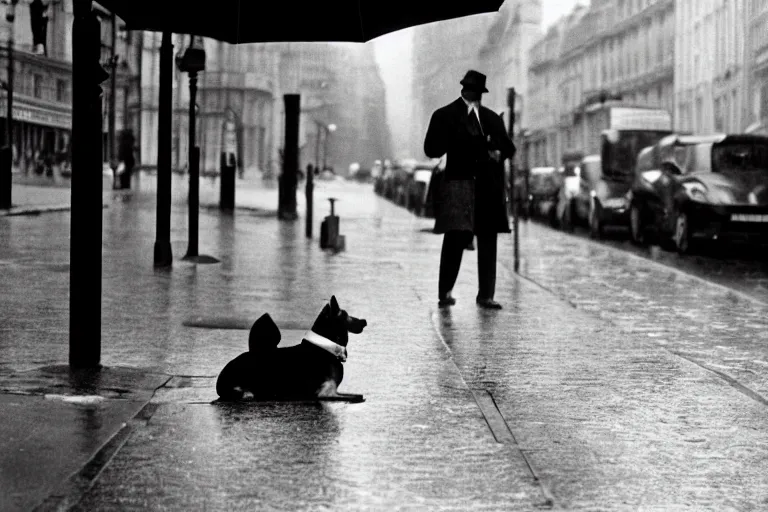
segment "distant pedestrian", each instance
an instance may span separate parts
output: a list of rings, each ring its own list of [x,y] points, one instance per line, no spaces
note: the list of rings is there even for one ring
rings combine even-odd
[[[120,136],[118,154],[118,159],[123,165],[122,173],[119,174],[120,182],[119,188],[124,189],[130,189],[131,185],[131,178],[135,164],[135,158],[134,154],[135,150],[135,138],[131,129],[121,131]]]
[[[447,157],[444,179],[437,194],[436,215],[434,233],[444,233],[439,273],[438,303],[441,307],[456,304],[452,292],[460,267],[463,253],[476,235],[478,259],[478,292],[475,303],[484,308],[501,309],[501,305],[494,300],[496,275],[497,233],[511,233],[508,222],[503,161],[514,156],[516,148],[507,134],[503,120],[493,111],[481,105],[482,94],[487,92],[485,75],[470,69],[460,82],[462,86],[461,97],[433,113],[426,135],[424,149],[427,156],[433,158]]]

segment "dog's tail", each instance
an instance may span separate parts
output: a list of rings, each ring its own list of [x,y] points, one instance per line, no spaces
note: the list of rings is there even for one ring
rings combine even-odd
[[[281,340],[281,334],[279,329],[268,313],[266,313],[254,322],[249,334],[249,352],[262,351],[275,349]]]

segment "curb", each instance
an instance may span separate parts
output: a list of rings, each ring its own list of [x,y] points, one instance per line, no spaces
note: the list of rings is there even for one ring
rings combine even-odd
[[[71,205],[65,205],[39,206],[23,207],[13,207],[9,209],[0,210],[0,217],[21,216],[27,216],[38,215],[42,213],[51,213],[56,212],[71,211]],[[108,205],[104,204],[103,209],[110,207]]]

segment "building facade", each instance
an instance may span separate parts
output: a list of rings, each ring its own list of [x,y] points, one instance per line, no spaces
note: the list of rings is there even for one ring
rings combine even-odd
[[[265,45],[233,45],[211,40],[198,38],[195,43],[206,51],[206,69],[198,75],[196,144],[200,147],[200,170],[202,174],[216,174],[219,170],[224,141],[224,127],[227,118],[233,118],[236,124],[238,153],[237,166],[240,173],[259,171],[276,167],[272,148],[275,144],[273,125],[275,102],[277,53]],[[136,32],[131,39],[132,59],[140,62],[140,73],[134,80],[142,84],[127,101],[130,120],[138,120],[138,140],[141,167],[152,169],[157,165],[157,138],[161,34],[156,32]],[[183,173],[188,168],[189,90],[188,74],[181,71],[174,64],[173,79],[172,168]],[[192,42],[189,36],[173,35],[173,56],[180,56]]]
[[[73,19],[72,0],[50,4],[46,1],[47,33],[43,46],[35,45],[32,36],[32,7],[29,2],[19,2],[15,9],[15,22],[6,21],[6,12],[11,8],[8,4],[0,8],[0,45],[2,49],[0,64],[3,83],[7,82],[8,55],[8,40],[13,35],[14,78],[13,83],[13,137],[14,171],[23,173],[42,172],[45,161],[52,162],[57,166],[68,160],[71,130],[71,86],[72,68],[70,31]],[[7,90],[4,86],[0,100],[0,139],[5,142],[7,117]]]
[[[745,127],[744,91],[745,77],[745,40],[744,33],[745,7],[744,0],[678,0],[675,36],[675,91],[676,105],[675,128],[682,131],[705,134],[742,131]]]
[[[206,69],[198,75],[198,112],[197,143],[201,150],[201,174],[218,174],[224,141],[224,126],[227,118],[234,118],[237,127],[238,169],[242,174],[276,177],[281,170],[284,133],[284,94],[301,95],[300,138],[300,164],[325,164],[337,170],[346,168],[353,162],[372,162],[388,151],[388,132],[385,116],[384,88],[370,46],[347,43],[279,43],[234,45],[201,38],[197,43],[206,51]],[[157,105],[159,89],[159,66],[160,34],[147,32],[138,37],[134,45],[134,52],[141,56],[141,92],[135,104],[140,110],[141,128],[142,166],[155,168],[157,159]],[[175,68],[173,80],[173,168],[183,173],[187,166],[189,89],[187,74]],[[181,54],[190,43],[189,36],[174,36],[174,54]],[[336,131],[327,129],[332,124]]]
[[[552,166],[558,159],[560,154],[558,122],[559,116],[557,85],[558,70],[557,66],[560,49],[560,44],[564,23],[560,21],[549,28],[544,36],[535,43],[529,53],[527,108],[525,145],[522,157],[524,166],[531,168],[534,163],[539,166]]]
[[[487,87],[489,91],[483,98],[484,105],[499,113],[506,113],[508,109],[508,88],[515,88],[516,95],[515,108],[515,133],[519,132],[520,127],[527,126],[529,121],[527,109],[528,74],[530,50],[539,35],[542,16],[541,0],[521,0],[517,2],[504,2],[494,22],[488,29],[486,39],[479,51],[480,65],[487,74]],[[505,123],[509,124],[509,115],[504,115]]]
[[[384,86],[373,51],[373,46],[350,43],[293,43],[278,45],[280,52],[279,62],[280,114],[277,119],[276,128],[280,134],[284,132],[282,94],[297,93],[301,95],[300,148],[300,161],[304,167],[309,163],[331,167],[341,174],[346,174],[350,164],[358,163],[363,167],[370,167],[375,160],[384,158],[391,152],[389,131],[386,119],[386,102]]]
[[[574,150],[589,154],[599,152],[599,131],[589,107],[608,98],[619,98],[625,104],[663,108],[674,114],[675,0],[593,0],[588,7],[579,6],[533,46],[530,57],[529,78],[531,86],[555,80],[555,89],[546,106],[537,105],[538,115],[526,142],[530,166],[557,165],[563,153]],[[530,95],[541,98],[544,93],[531,90]],[[559,46],[558,55],[552,56],[554,44]],[[546,116],[543,109],[555,110]]]
[[[768,0],[746,0],[746,21],[743,26],[746,36],[744,58],[745,63],[744,84],[743,89],[748,96],[744,99],[744,126],[752,132],[768,134]]]

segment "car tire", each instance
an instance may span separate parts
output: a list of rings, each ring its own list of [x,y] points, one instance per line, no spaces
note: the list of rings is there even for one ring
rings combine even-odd
[[[574,209],[573,200],[569,199],[564,209],[562,223],[562,229],[567,232],[572,233],[575,231],[575,224]]]
[[[557,213],[557,208],[555,203],[548,209],[548,219],[549,225],[553,228],[557,229],[559,226],[559,221]]]
[[[673,246],[680,255],[691,254],[692,245],[689,218],[685,212],[678,211],[675,216],[675,220],[674,231],[672,237]]]
[[[593,201],[590,208],[589,217],[589,227],[590,237],[594,239],[601,239],[603,236],[603,225],[601,217],[600,207],[597,203]]]
[[[643,216],[644,211],[639,203],[633,202],[630,207],[630,234],[632,242],[640,246],[645,246],[647,241],[646,230],[646,226],[644,225]]]

